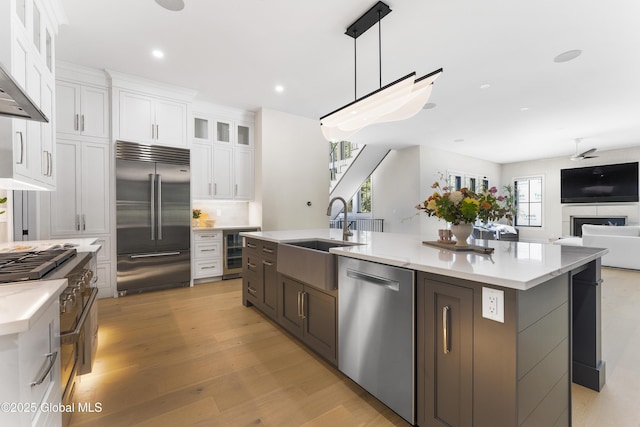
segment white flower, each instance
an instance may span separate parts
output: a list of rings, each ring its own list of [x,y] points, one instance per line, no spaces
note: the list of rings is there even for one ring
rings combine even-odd
[[[451,201],[454,205],[458,205],[464,198],[464,196],[462,192],[458,191],[452,191],[449,197]]]

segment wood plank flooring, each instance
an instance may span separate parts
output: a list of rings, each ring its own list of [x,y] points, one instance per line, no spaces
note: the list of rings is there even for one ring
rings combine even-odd
[[[71,426],[185,426],[189,425],[220,426],[266,425],[271,426],[408,426],[406,422],[325,362],[299,344],[255,310],[241,305],[241,281],[237,279],[196,285],[192,288],[183,288],[99,301],[99,349],[93,373],[81,377],[75,396],[75,402],[101,403],[102,411],[98,413],[74,413]]]
[[[170,290],[99,301],[99,350],[93,373],[81,377],[75,396],[76,402],[101,403],[103,411],[91,413],[74,412],[71,426],[246,426],[250,425],[281,426],[409,426],[406,422],[321,359],[306,349],[256,311],[241,306],[241,280],[229,280]],[[573,425],[577,427],[621,426],[640,427],[640,366],[640,273],[613,269],[604,269],[602,326],[603,358],[607,364],[607,383],[600,394],[573,384]]]

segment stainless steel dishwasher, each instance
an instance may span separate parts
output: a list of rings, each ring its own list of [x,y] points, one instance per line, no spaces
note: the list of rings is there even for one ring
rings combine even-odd
[[[338,360],[338,369],[409,422],[415,425],[415,388],[414,313],[415,271],[341,256],[338,259],[338,329],[339,333]]]

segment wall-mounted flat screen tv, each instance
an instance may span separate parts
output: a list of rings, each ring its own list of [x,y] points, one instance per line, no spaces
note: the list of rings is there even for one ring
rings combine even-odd
[[[593,166],[561,170],[561,203],[588,203],[611,202],[639,202],[638,167],[638,162],[629,163]]]

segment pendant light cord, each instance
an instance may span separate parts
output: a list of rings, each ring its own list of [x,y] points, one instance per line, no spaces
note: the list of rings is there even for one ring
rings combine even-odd
[[[354,100],[357,100],[357,30],[354,30]]]
[[[381,67],[381,12],[382,11],[378,10],[378,14],[379,34],[379,87],[382,88]]]

